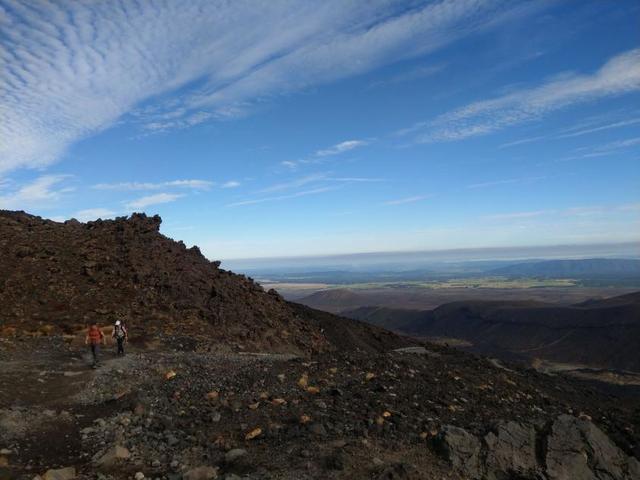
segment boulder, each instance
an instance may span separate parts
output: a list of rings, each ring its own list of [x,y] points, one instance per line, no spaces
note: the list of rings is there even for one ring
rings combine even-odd
[[[51,469],[46,472],[43,476],[43,480],[72,480],[76,478],[76,471],[74,467],[65,467],[67,468],[55,469]]]
[[[532,426],[514,422],[501,422],[481,440],[460,427],[445,426],[434,439],[435,451],[448,460],[454,469],[468,479],[499,480],[509,479],[528,480],[575,480],[640,480],[640,462],[628,456],[589,420],[568,415],[561,415],[539,432]]]
[[[219,469],[209,466],[200,466],[187,471],[183,475],[183,480],[213,480],[218,477],[217,470]]]
[[[533,427],[511,421],[498,424],[495,432],[490,432],[483,438],[486,450],[486,477],[491,480],[505,478],[518,478],[530,476],[534,477],[537,470],[536,451],[536,433]]]
[[[448,425],[444,427],[435,439],[435,444],[436,448],[451,464],[455,469],[466,476],[471,479],[477,479],[481,478],[481,470],[480,459],[481,443],[479,439],[462,428]]]
[[[247,455],[247,451],[244,449],[237,448],[229,451],[225,454],[225,462],[228,464],[236,463],[237,462],[241,459]]]
[[[95,462],[97,466],[108,468],[112,467],[119,463],[127,460],[130,456],[130,452],[125,448],[121,446],[116,445],[108,450]]]
[[[561,415],[554,422],[547,440],[547,450],[545,462],[547,476],[551,480],[561,480],[577,478],[588,480],[631,480],[640,478],[640,467],[637,460],[626,455],[600,430],[590,421],[573,417],[569,415]]]

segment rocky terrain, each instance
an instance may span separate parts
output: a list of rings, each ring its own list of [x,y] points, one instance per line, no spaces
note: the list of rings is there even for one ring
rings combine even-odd
[[[0,228],[2,243],[2,304],[0,357],[0,479],[88,480],[157,479],[429,479],[632,480],[640,478],[640,409],[637,402],[596,391],[576,380],[559,375],[551,376],[447,348],[404,338],[376,327],[283,301],[277,294],[264,292],[248,279],[224,271],[198,253],[158,234],[159,219],[140,215],[109,222],[56,224],[20,213],[3,212]],[[118,313],[126,314],[132,335],[125,357],[115,357],[111,343],[102,351],[101,367],[92,370],[83,341],[83,322],[97,317],[103,325]]]
[[[6,336],[17,330],[38,334],[55,332],[71,334],[84,327],[89,320],[110,324],[116,314],[128,319],[130,328],[137,337],[182,334],[205,339],[211,345],[222,345],[240,348],[264,348],[275,350],[316,351],[328,347],[318,328],[307,322],[299,321],[289,305],[274,291],[266,292],[250,279],[219,268],[220,263],[207,260],[196,247],[188,249],[182,242],[176,242],[159,234],[160,218],[138,214],[113,220],[82,223],[72,220],[62,223],[46,220],[20,212],[0,211],[0,305],[0,324]]]

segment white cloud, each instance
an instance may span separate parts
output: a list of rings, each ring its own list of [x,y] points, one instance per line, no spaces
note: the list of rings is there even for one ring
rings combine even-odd
[[[631,126],[640,123],[640,118],[633,118],[635,119],[623,120],[602,124],[587,126],[583,125],[566,129],[557,134],[551,135],[542,135],[505,143],[499,146],[500,149],[545,140],[553,140],[578,137],[592,133]]]
[[[640,204],[636,203],[631,203],[627,204],[607,205],[595,205],[570,207],[554,210],[545,210],[517,212],[482,216],[483,220],[520,220],[537,218],[542,217],[555,217],[561,220],[566,220],[572,217],[582,218],[595,217],[601,217],[610,219],[615,217],[619,219],[621,215],[632,213],[640,209]]]
[[[94,208],[90,209],[85,209],[78,211],[71,216],[75,218],[81,222],[85,222],[95,220],[99,218],[106,219],[116,217],[117,213],[111,210],[104,208]]]
[[[484,182],[473,184],[467,185],[467,189],[473,189],[486,188],[496,186],[512,184],[531,182],[542,180],[548,178],[545,176],[540,176],[536,177],[529,177],[508,179],[492,181]]]
[[[8,194],[0,196],[0,209],[17,210],[30,210],[36,208],[51,208],[63,198],[64,194],[71,192],[74,188],[59,186],[62,182],[71,177],[68,175],[44,175]]]
[[[179,194],[160,193],[156,194],[147,196],[128,202],[125,206],[127,210],[141,210],[153,205],[168,203],[172,202],[185,195]]]
[[[482,217],[489,220],[512,220],[532,218],[541,216],[550,213],[549,211],[544,211],[535,211],[517,212],[501,214],[489,215]]]
[[[513,125],[539,118],[546,114],[572,105],[640,90],[640,49],[634,49],[618,55],[612,58],[593,74],[575,75],[565,75],[530,89],[516,91],[500,97],[476,102],[442,115],[426,125],[425,130],[416,140],[422,142],[453,141],[491,133]]]
[[[320,150],[314,154],[318,157],[322,157],[335,155],[343,153],[354,149],[360,147],[367,145],[368,142],[361,140],[349,140],[337,144],[329,148]]]
[[[251,199],[227,204],[228,207],[233,207],[242,206],[267,202],[284,200],[323,193],[336,189],[336,187],[326,186],[328,187],[321,187],[285,195],[266,197],[255,199]]]
[[[280,162],[281,165],[288,168],[293,169],[297,168],[299,162],[295,161],[293,161],[287,160],[289,161],[284,161]]]
[[[329,157],[341,154],[370,144],[371,140],[348,140],[323,149],[318,150],[306,158],[294,161],[290,160],[280,162],[281,165],[294,171],[299,165],[319,164],[327,161],[326,157]]]
[[[351,76],[391,63],[434,51],[461,37],[488,28],[543,7],[499,0],[452,0],[408,8],[403,4],[380,0],[305,2],[286,0],[279,2],[212,2],[208,0],[192,0],[188,2],[140,2],[3,2],[0,13],[0,25],[3,35],[0,63],[3,78],[0,87],[0,171],[46,166],[59,159],[70,146],[123,120],[137,122],[148,132],[188,127],[214,119],[223,119],[246,113],[253,104],[266,98]]]
[[[227,205],[232,207],[255,204],[279,200],[290,199],[315,194],[322,193],[338,189],[345,185],[356,183],[367,183],[384,181],[383,179],[364,177],[343,177],[331,176],[330,173],[317,173],[292,179],[288,181],[272,185],[254,193],[259,195],[268,194],[273,194],[279,192],[284,192],[297,189],[301,187],[306,187],[306,190],[274,196],[261,196],[231,203]]]
[[[240,186],[241,184],[240,182],[236,181],[227,181],[221,185],[221,188],[235,188]]]
[[[384,205],[389,205],[387,206],[406,204],[410,203],[414,203],[431,197],[433,195],[420,195],[418,196],[413,196],[384,202]]]
[[[258,193],[267,193],[274,192],[300,187],[306,185],[310,183],[321,181],[327,179],[328,174],[324,173],[317,173],[298,178],[285,182],[276,184],[263,189]]]
[[[596,145],[581,147],[575,150],[578,152],[585,152],[559,159],[562,161],[609,156],[623,152],[628,149],[637,145],[640,145],[640,137],[634,137],[636,138],[631,138],[614,141],[601,145]]]
[[[173,181],[169,181],[157,183],[141,182],[127,182],[108,184],[95,184],[92,188],[100,190],[127,190],[131,191],[140,190],[152,190],[163,189],[169,187],[174,187],[198,190],[209,190],[214,184],[214,182],[203,180],[175,180]]]
[[[328,173],[315,173],[270,186],[259,191],[258,193],[269,193],[297,188],[314,183],[325,183],[329,184],[334,183],[359,183],[380,182],[385,180],[379,178],[361,177],[340,177],[332,176]]]
[[[626,120],[610,123],[589,128],[586,128],[561,134],[555,138],[567,138],[580,136],[601,131],[613,129],[617,128],[621,128],[640,123],[640,118],[636,118],[634,119]]]

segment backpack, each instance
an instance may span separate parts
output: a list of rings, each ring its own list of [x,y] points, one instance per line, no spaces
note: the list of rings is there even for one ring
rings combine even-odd
[[[118,326],[114,326],[115,332],[115,337],[119,339],[121,339],[125,337],[125,331],[122,325]]]

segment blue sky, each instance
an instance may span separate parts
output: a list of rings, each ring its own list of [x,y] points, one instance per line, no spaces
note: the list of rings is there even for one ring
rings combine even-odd
[[[0,0],[0,189],[0,209],[22,209],[54,220],[108,218],[140,211],[163,216],[163,233],[199,246],[211,258],[323,255],[360,252],[600,243],[638,241],[640,235],[640,5],[637,1],[535,1],[457,0],[437,2],[335,1],[211,2],[17,2]]]

